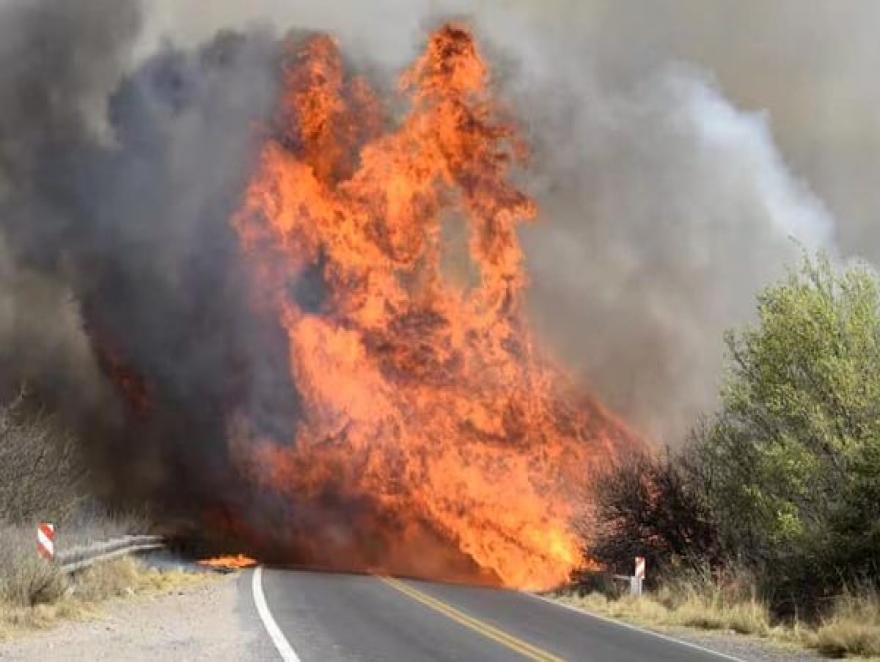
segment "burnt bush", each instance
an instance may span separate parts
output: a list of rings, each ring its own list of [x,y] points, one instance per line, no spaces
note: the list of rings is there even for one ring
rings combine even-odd
[[[643,555],[651,569],[650,578],[670,568],[682,566],[696,568],[720,562],[721,554],[718,529],[711,515],[694,463],[687,456],[667,454],[658,457],[642,451],[619,461],[598,477],[595,487],[595,521],[585,529],[590,531],[586,543],[586,555],[615,573],[632,575],[634,558]]]

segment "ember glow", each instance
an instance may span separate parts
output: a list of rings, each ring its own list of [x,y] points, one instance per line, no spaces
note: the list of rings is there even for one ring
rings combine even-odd
[[[347,73],[337,44],[328,36],[314,36],[289,48],[281,103],[241,210],[232,220],[251,271],[254,314],[276,316],[289,338],[289,369],[301,400],[301,420],[288,436],[267,435],[253,416],[241,415],[233,422],[232,452],[249,481],[288,506],[289,520],[280,524],[274,537],[313,559],[387,571],[408,570],[444,577],[443,565],[425,561],[427,540],[455,551],[498,584],[539,589],[561,583],[582,561],[572,524],[587,503],[590,469],[633,441],[626,428],[588,394],[580,391],[538,346],[522,309],[527,281],[517,227],[537,217],[536,204],[511,182],[511,171],[528,157],[511,118],[493,97],[489,69],[467,27],[449,23],[431,34],[424,54],[400,78],[399,91],[409,110],[401,117],[393,116],[364,79]],[[449,236],[465,237],[459,250]]]

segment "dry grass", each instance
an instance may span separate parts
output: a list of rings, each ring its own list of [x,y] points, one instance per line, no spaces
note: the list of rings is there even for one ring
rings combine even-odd
[[[741,602],[726,602],[713,595],[702,595],[695,592],[691,595],[679,596],[672,604],[667,600],[654,596],[609,598],[600,594],[591,594],[584,596],[559,596],[564,602],[622,619],[649,625],[692,627],[697,629],[730,631],[747,635],[767,636],[771,630],[769,611],[765,605],[757,600],[748,600]]]
[[[12,591],[0,598],[0,640],[23,630],[48,628],[61,619],[78,619],[96,615],[101,604],[113,599],[136,596],[160,594],[207,581],[207,575],[186,572],[178,570],[159,570],[147,567],[135,558],[125,557],[97,565],[71,578],[62,577],[57,571],[48,570],[44,563],[43,570],[32,572],[36,578],[51,574],[52,591],[38,601],[27,595],[27,587],[33,585],[30,578]],[[20,577],[28,577],[27,573],[21,571]]]
[[[769,609],[765,603],[759,599],[751,577],[741,573],[716,579],[706,575],[698,575],[665,584],[664,588],[657,593],[657,600],[670,613],[675,625],[711,630],[726,630],[742,634],[762,636],[769,634],[771,618]]]
[[[857,593],[849,592],[838,598],[831,613],[820,625],[814,635],[814,647],[824,654],[835,657],[852,656],[880,656],[880,594],[875,590],[863,590]]]
[[[665,627],[681,627],[729,632],[766,638],[777,643],[812,648],[829,657],[880,657],[880,594],[867,589],[842,595],[822,622],[812,627],[802,623],[785,624],[773,623],[767,606],[756,597],[748,582],[712,583],[692,580],[674,582],[655,592],[638,598],[627,595],[609,597],[598,592],[582,596],[566,594],[556,596],[559,600],[586,610],[643,625]]]
[[[10,526],[0,526],[0,583],[0,602],[11,605],[33,607],[39,604],[55,602],[65,590],[63,578],[57,570],[38,557],[36,545],[36,527]]]
[[[99,603],[116,597],[161,591],[204,579],[178,571],[162,572],[148,568],[131,558],[102,564],[69,579],[38,557],[36,547],[36,524],[42,520],[56,524],[56,552],[114,538],[125,534],[148,532],[145,516],[108,514],[88,496],[86,474],[74,441],[55,418],[44,412],[23,390],[10,402],[0,402],[0,638],[21,629],[45,627],[62,618],[79,617],[93,612]]]

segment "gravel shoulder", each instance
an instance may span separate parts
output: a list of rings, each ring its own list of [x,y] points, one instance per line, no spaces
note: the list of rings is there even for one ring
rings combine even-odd
[[[737,659],[752,662],[815,662],[828,659],[793,644],[787,644],[760,637],[739,634],[731,631],[711,630],[659,625],[651,625],[624,618],[617,617],[572,604],[566,601],[543,598],[557,603],[569,609],[603,619],[609,620],[683,641]]]
[[[677,628],[657,631],[684,641],[743,660],[762,662],[815,662],[828,659],[814,653],[794,646],[786,646],[764,639],[731,633],[713,632],[705,632]]]
[[[72,662],[99,660],[128,661],[132,662],[224,660],[275,660],[277,655],[262,631],[252,601],[249,586],[250,572],[225,576],[159,596],[114,600],[101,606],[101,616],[86,622],[67,622],[47,631],[28,634],[0,645],[0,660],[32,661],[61,660]]]

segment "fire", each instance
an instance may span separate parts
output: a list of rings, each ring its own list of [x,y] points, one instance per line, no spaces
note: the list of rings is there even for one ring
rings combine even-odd
[[[505,586],[539,588],[560,584],[582,561],[572,524],[586,504],[589,471],[630,440],[628,430],[590,396],[579,392],[538,346],[523,312],[527,280],[517,228],[537,216],[536,203],[511,182],[511,171],[528,157],[514,124],[490,93],[490,71],[467,27],[448,23],[431,34],[426,51],[400,79],[400,90],[409,111],[393,124],[366,80],[349,74],[334,40],[318,35],[290,48],[284,69],[284,90],[275,121],[243,204],[233,222],[252,273],[255,310],[277,317],[289,337],[289,368],[301,398],[302,420],[286,439],[267,438],[256,422],[241,416],[235,423],[232,450],[246,474],[266,492],[290,503],[290,518],[278,535],[314,555],[345,555],[352,566],[418,568],[428,540],[447,544]],[[455,254],[445,237],[451,232],[467,235],[466,259]],[[433,566],[425,574],[445,574]]]
[[[216,569],[230,570],[241,569],[252,567],[257,564],[256,560],[241,554],[236,555],[226,556],[198,560],[198,565],[205,567]]]

